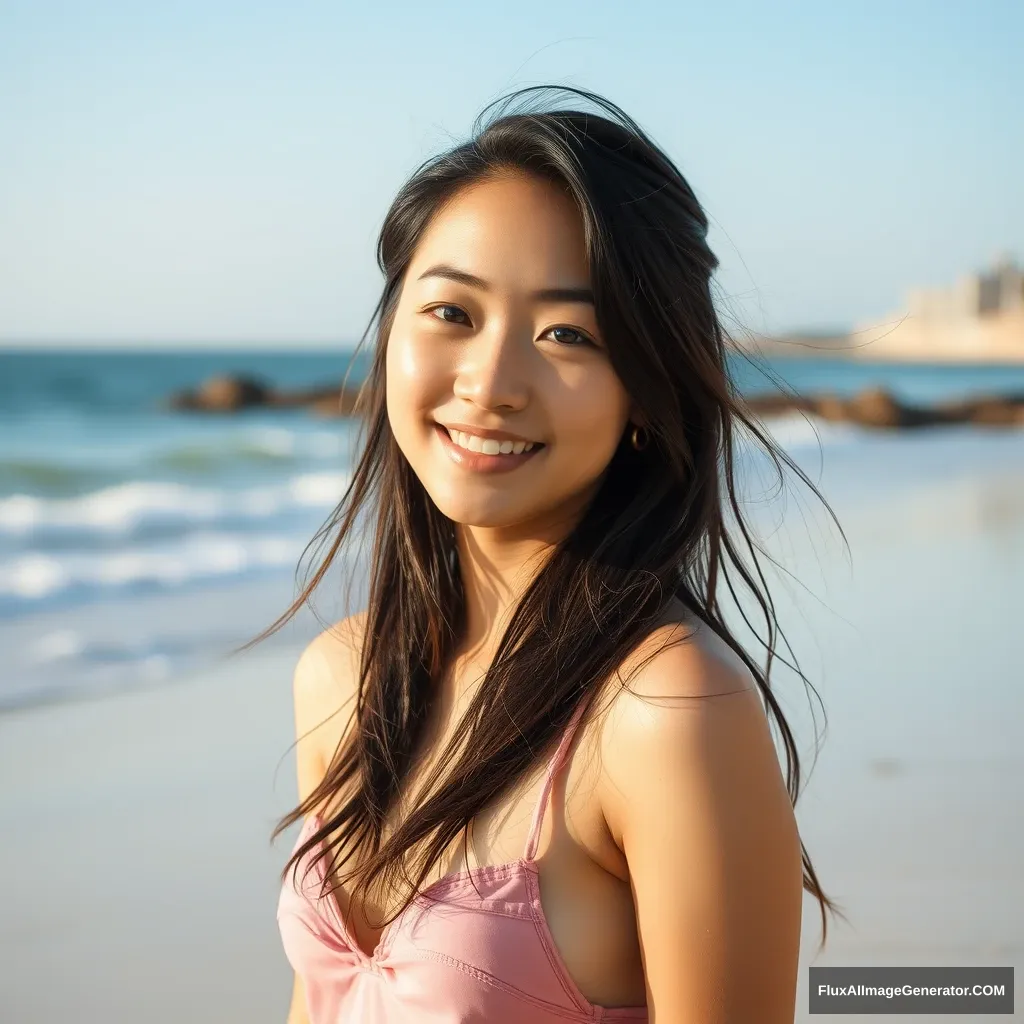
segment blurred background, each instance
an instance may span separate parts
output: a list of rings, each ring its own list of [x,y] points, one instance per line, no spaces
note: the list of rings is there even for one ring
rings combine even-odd
[[[823,954],[816,903],[807,896],[798,1020],[807,1017],[807,965],[1024,965],[1024,761],[1018,741],[1024,706],[1019,638],[1024,574],[1024,128],[1024,10],[1019,3],[636,3],[474,4],[0,2],[0,733],[0,1019],[7,1021],[284,1021],[292,983],[275,928],[278,875],[291,843],[268,844],[269,829],[295,801],[291,675],[298,652],[321,626],[310,612],[246,656],[228,656],[289,606],[299,555],[345,489],[359,425],[345,412],[370,356],[351,357],[380,293],[375,237],[393,195],[424,158],[466,137],[483,106],[514,88],[550,83],[590,88],[625,108],[682,169],[710,216],[720,310],[737,346],[731,369],[751,407],[837,510],[849,548],[814,497],[791,476],[780,493],[756,447],[740,438],[753,524],[779,567],[765,566],[786,638],[824,703],[827,733],[820,707],[783,665],[772,671],[812,775],[797,816],[821,882],[851,919],[831,922]],[[327,622],[361,606],[359,567],[351,606],[332,579],[316,605]]]

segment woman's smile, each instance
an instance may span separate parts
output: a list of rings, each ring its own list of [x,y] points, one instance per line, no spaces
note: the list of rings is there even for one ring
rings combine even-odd
[[[546,449],[546,445],[522,441],[514,442],[483,438],[460,431],[450,432],[445,426],[435,422],[434,431],[447,455],[456,465],[473,472],[490,473],[509,472],[520,467]]]

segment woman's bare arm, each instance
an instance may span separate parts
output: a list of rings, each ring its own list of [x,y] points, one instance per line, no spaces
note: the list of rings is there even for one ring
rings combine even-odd
[[[310,1024],[305,995],[305,989],[300,975],[296,971],[294,978],[292,997],[286,1024]]]
[[[316,638],[302,654],[294,672],[293,693],[296,736],[296,763],[299,800],[304,802],[323,779],[331,756],[336,748],[348,719],[358,663],[359,637],[363,616],[357,615],[345,620]],[[287,1024],[309,1024],[305,989],[302,977],[296,971]]]
[[[795,817],[757,689],[745,666],[704,645],[688,643],[663,650],[616,697],[602,726],[601,803],[612,834],[626,857],[637,914],[651,1023],[697,1021],[703,1024],[792,1024],[795,1008],[802,901],[802,861]]]

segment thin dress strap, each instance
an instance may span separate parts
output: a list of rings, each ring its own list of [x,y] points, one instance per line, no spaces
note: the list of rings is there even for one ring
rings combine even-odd
[[[524,855],[524,859],[530,862],[534,860],[539,842],[541,827],[547,803],[556,774],[563,765],[568,755],[575,733],[589,702],[585,697],[573,714],[563,733],[560,743],[548,764],[545,777],[534,812]]]

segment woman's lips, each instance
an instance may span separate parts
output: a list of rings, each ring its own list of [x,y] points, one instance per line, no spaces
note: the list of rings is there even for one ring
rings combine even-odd
[[[488,473],[503,473],[516,469],[545,449],[544,445],[536,446],[532,449],[518,454],[505,454],[491,455],[462,448],[453,441],[445,427],[435,423],[435,430],[446,452],[453,462],[461,467],[475,472]]]

